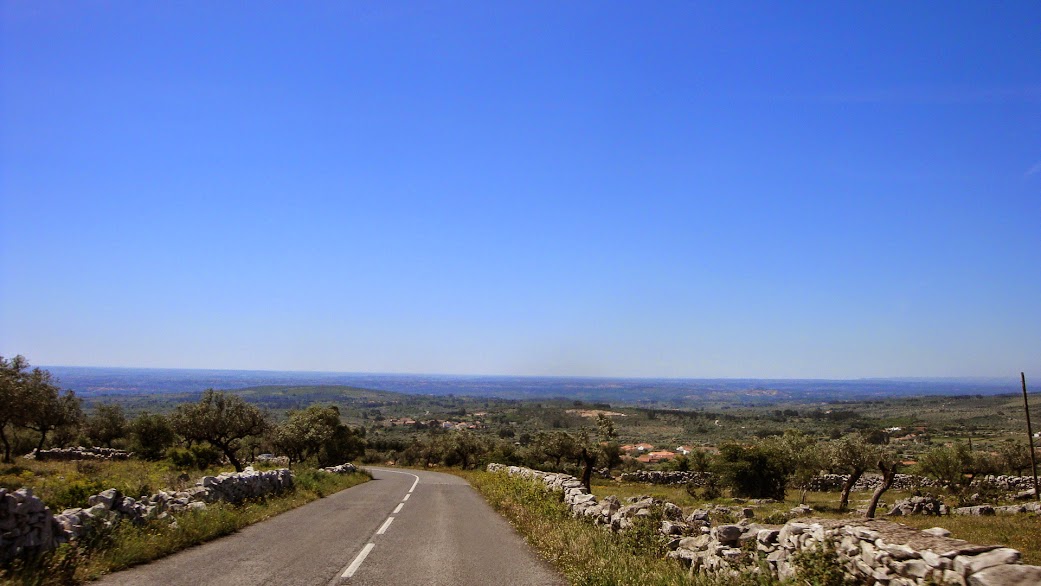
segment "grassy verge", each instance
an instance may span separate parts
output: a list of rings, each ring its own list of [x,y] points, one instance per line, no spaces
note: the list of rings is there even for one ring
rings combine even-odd
[[[572,518],[559,496],[553,495],[532,482],[510,478],[503,474],[473,471],[442,470],[463,476],[499,512],[506,517],[536,551],[556,567],[571,584],[587,586],[630,585],[659,585],[736,586],[748,584],[776,584],[770,578],[747,575],[736,578],[718,578],[705,575],[692,575],[678,563],[646,549],[648,533],[637,531],[630,535],[618,535],[595,526],[584,520]]]
[[[282,495],[235,505],[220,503],[210,505],[205,511],[191,512],[178,515],[175,527],[164,521],[154,521],[141,526],[121,525],[75,547],[66,545],[34,563],[16,565],[0,572],[0,584],[51,585],[82,583],[108,573],[151,561],[181,550],[234,532],[246,526],[269,518],[317,499],[369,480],[371,476],[363,472],[345,475],[330,474],[305,469],[295,471],[295,489]]]

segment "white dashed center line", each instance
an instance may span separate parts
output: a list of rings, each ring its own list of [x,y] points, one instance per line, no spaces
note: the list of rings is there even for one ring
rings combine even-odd
[[[366,558],[375,546],[375,543],[367,543],[341,575],[341,579],[346,579],[351,578],[360,567]],[[400,474],[406,474],[414,477],[415,479],[408,491],[404,496],[401,502],[397,504],[391,515],[396,515],[401,511],[404,505],[416,488],[419,482],[419,476],[410,473],[387,470],[382,471]],[[396,517],[390,515],[376,532],[375,535],[384,535]]]
[[[346,569],[341,576],[343,578],[350,578],[357,570],[374,547],[375,543],[367,543],[361,551]]]

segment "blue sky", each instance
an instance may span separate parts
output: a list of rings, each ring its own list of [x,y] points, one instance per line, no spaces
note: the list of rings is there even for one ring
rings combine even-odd
[[[392,372],[697,377],[1010,376],[1041,373],[1041,5],[1035,2],[691,3],[427,2],[235,3],[45,2],[0,0],[0,352],[44,364]]]

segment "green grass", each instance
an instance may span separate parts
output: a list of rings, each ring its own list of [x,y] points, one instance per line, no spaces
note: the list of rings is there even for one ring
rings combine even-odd
[[[192,487],[200,477],[235,470],[229,466],[211,468],[203,471],[197,470],[185,471],[175,468],[165,461],[155,462],[134,459],[121,461],[71,461],[67,462],[27,460],[17,457],[14,464],[0,466],[0,487],[14,490],[28,486],[55,514],[72,507],[84,507],[89,496],[110,488],[117,488],[124,494],[135,498],[168,489],[182,490]]]
[[[499,512],[503,514],[537,552],[555,566],[571,584],[584,586],[661,585],[733,586],[778,583],[768,578],[746,575],[736,578],[719,578],[701,574],[690,575],[688,570],[675,561],[645,552],[635,552],[633,538],[606,531],[584,520],[572,518],[563,502],[556,496],[530,481],[509,478],[503,473],[451,470],[464,478]]]
[[[1019,550],[1023,555],[1022,560],[1024,564],[1041,565],[1041,515],[1028,514],[1003,515],[979,517],[975,516],[948,516],[944,517],[916,516],[901,517],[894,520],[903,524],[922,529],[939,526],[951,531],[952,537],[983,545],[999,544]]]
[[[206,510],[177,515],[177,527],[162,521],[154,521],[141,526],[123,524],[110,531],[76,547],[65,546],[32,564],[22,564],[0,571],[0,584],[52,585],[81,583],[108,573],[151,561],[181,550],[234,532],[244,527],[369,480],[371,476],[365,472],[346,475],[327,474],[311,469],[295,470],[295,488],[282,495],[235,505],[224,503],[211,504]]]

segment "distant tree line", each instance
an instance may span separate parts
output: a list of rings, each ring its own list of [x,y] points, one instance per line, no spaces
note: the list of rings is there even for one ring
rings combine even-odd
[[[319,466],[330,466],[357,459],[365,451],[365,430],[352,428],[341,421],[337,407],[316,405],[290,412],[286,421],[276,425],[269,413],[235,395],[211,390],[205,391],[198,402],[178,405],[171,415],[142,412],[131,420],[119,404],[101,403],[85,414],[80,398],[72,391],[62,391],[46,370],[31,367],[26,359],[20,355],[10,359],[0,356],[0,442],[3,448],[3,462],[12,463],[14,454],[51,447],[75,445],[128,448],[144,459],[157,460],[168,458],[177,466],[205,468],[224,459],[241,472],[244,461],[251,460],[263,450],[286,456],[291,463],[311,462]]]

